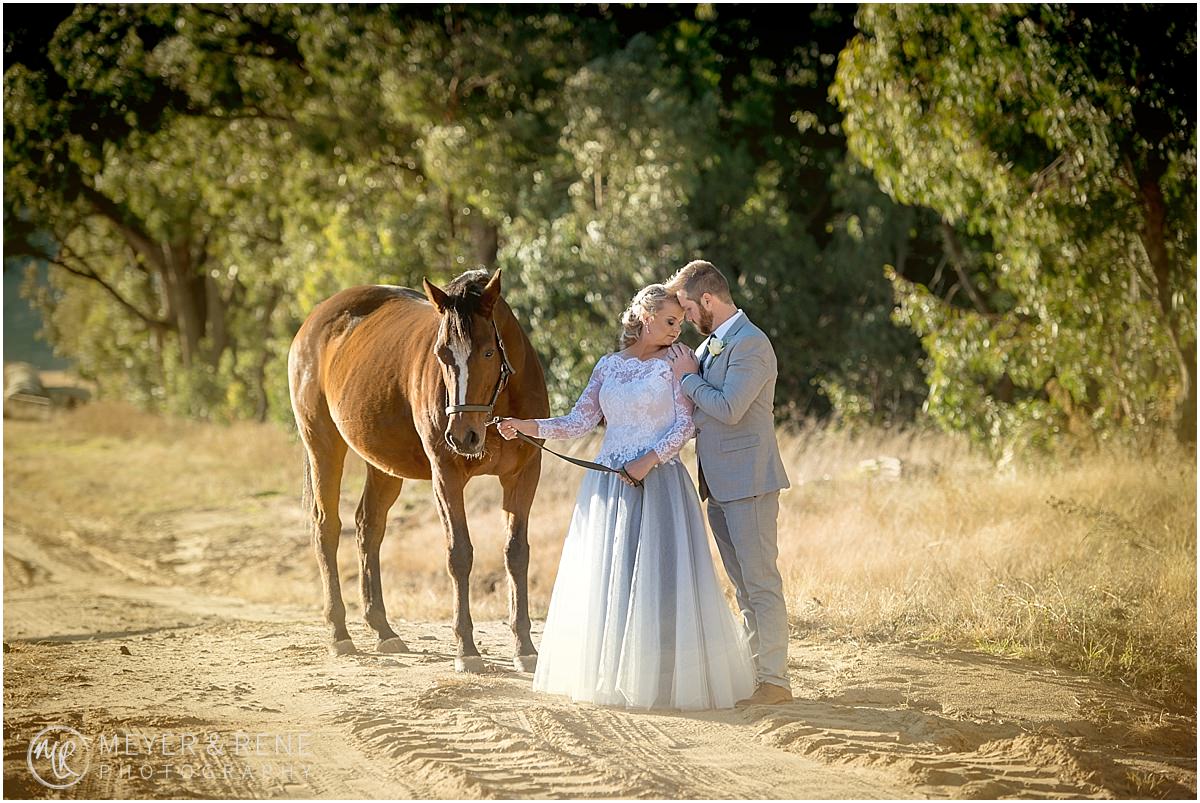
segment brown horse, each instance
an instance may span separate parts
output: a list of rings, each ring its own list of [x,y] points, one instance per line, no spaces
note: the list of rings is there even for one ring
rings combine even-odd
[[[314,545],[324,584],[324,615],[332,630],[331,651],[340,655],[356,650],[346,628],[336,556],[341,528],[338,507],[344,459],[350,447],[367,462],[367,479],[356,514],[363,616],[378,635],[380,653],[405,652],[408,648],[388,624],[381,586],[379,555],[387,514],[400,492],[404,478],[431,480],[448,545],[448,567],[455,591],[456,670],[481,671],[484,667],[475,644],[469,605],[469,576],[474,558],[464,508],[464,488],[469,478],[486,473],[500,477],[507,535],[505,554],[510,596],[510,620],[515,642],[514,666],[528,672],[537,665],[528,616],[528,516],[540,475],[540,451],[530,444],[486,436],[490,417],[546,418],[549,408],[543,371],[534,349],[501,293],[500,274],[480,270],[464,273],[443,290],[424,280],[425,294],[395,286],[365,286],[344,290],[316,306],[299,330],[289,351],[289,377],[292,406],[306,455],[305,502],[311,513]]]

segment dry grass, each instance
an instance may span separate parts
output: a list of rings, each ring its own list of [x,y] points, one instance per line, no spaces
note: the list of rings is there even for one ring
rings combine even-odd
[[[875,432],[852,436],[817,428],[780,436],[793,487],[781,496],[780,557],[793,625],[803,637],[932,640],[1045,661],[1111,678],[1189,707],[1195,703],[1196,613],[1196,471],[1192,455],[1177,452],[1153,457],[1095,456],[1068,464],[1011,467],[1003,476],[954,438],[929,434]],[[319,616],[319,582],[298,504],[301,453],[294,436],[277,426],[249,424],[218,426],[148,415],[120,405],[97,403],[46,422],[8,422],[5,440],[5,519],[29,526],[66,526],[91,531],[178,573],[179,579],[250,598],[310,605]],[[451,609],[443,540],[427,482],[410,482],[393,510],[383,550],[384,583],[389,612],[394,619],[447,619]],[[530,602],[535,616],[544,615],[580,478],[578,470],[547,457],[531,523]],[[471,591],[476,621],[507,618],[499,484],[485,477],[468,486],[468,509],[476,555]],[[356,615],[357,563],[352,526],[363,471],[351,456],[343,492],[341,564],[346,601]],[[904,470],[894,481],[860,468],[861,462],[883,456],[899,458]],[[561,445],[585,456],[595,452],[596,438]]]
[[[895,483],[848,479],[806,483],[785,494],[781,525],[781,565],[785,570],[791,615],[800,628],[863,638],[917,638],[972,645],[1000,653],[1038,658],[1178,698],[1189,706],[1195,703],[1196,611],[1196,481],[1194,457],[1181,453],[1155,457],[1097,456],[1065,465],[1027,466],[1000,476],[952,442],[932,437],[887,445],[885,436],[879,440],[915,470]],[[855,455],[852,443],[834,432],[808,442],[806,449]],[[805,452],[792,452],[795,474],[805,475]],[[856,442],[870,448],[870,438]]]

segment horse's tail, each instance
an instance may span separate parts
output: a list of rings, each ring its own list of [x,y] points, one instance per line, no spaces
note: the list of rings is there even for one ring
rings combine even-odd
[[[314,501],[314,494],[312,484],[312,469],[309,455],[307,450],[304,450],[304,475],[301,499],[303,513],[307,516],[311,515]]]

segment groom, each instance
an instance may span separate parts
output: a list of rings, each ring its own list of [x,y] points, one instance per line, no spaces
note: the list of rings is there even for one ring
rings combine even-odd
[[[752,696],[736,705],[779,704],[793,700],[787,675],[788,624],[781,577],[778,567],[777,524],[780,490],[790,486],[776,441],[773,402],[778,364],[769,338],[734,305],[726,278],[709,262],[694,260],[679,270],[666,286],[677,295],[687,318],[707,338],[695,353],[680,345],[673,346],[668,357],[685,393],[695,404],[700,496],[708,501],[708,517],[726,570],[734,586],[756,664],[758,685]]]

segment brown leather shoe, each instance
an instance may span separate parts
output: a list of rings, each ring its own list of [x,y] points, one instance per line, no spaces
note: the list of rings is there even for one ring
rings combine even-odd
[[[794,700],[790,690],[775,684],[760,682],[751,697],[736,702],[735,707],[744,707],[754,705],[777,705],[790,703]]]

